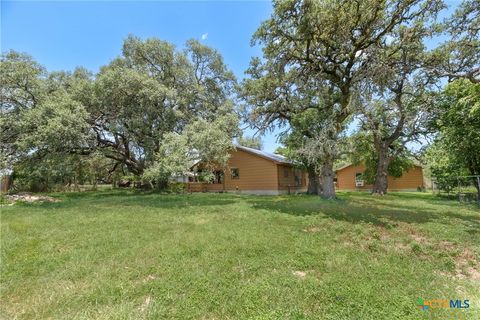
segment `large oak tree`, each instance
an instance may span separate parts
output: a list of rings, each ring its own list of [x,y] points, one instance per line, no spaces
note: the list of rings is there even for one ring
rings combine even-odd
[[[368,68],[370,52],[378,50],[378,44],[384,42],[397,27],[403,24],[407,25],[426,15],[439,10],[442,5],[440,1],[433,0],[361,1],[310,1],[292,0],[288,1],[275,1],[272,16],[260,26],[254,36],[253,41],[263,46],[263,59],[253,59],[252,65],[262,72],[251,72],[251,82],[259,81],[268,92],[259,94],[259,90],[254,90],[246,96],[249,104],[254,106],[261,120],[267,125],[279,120],[289,121],[292,115],[301,113],[310,108],[320,109],[325,120],[322,126],[330,126],[322,131],[323,135],[321,140],[330,144],[336,143],[350,117],[355,110],[354,105],[355,91],[359,83],[365,80]],[[300,80],[306,83],[317,82],[323,99],[316,99],[307,104],[291,102],[282,96],[285,86],[295,90]],[[327,147],[320,160],[320,180],[323,198],[335,198],[333,163],[336,157],[334,150],[330,152]],[[286,85],[283,79],[291,80]],[[282,73],[288,75],[281,78]],[[329,93],[326,98],[324,92]],[[298,101],[305,102],[305,98]]]

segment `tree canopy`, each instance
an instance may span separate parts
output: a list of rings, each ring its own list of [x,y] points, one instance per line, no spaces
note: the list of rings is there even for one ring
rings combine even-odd
[[[443,7],[442,2],[436,0],[382,1],[295,1],[275,1],[272,16],[260,26],[254,35],[253,42],[263,46],[263,58],[253,58],[248,73],[251,78],[246,80],[244,96],[252,107],[253,121],[264,127],[287,122],[291,125],[295,117],[311,109],[318,109],[316,125],[311,128],[303,127],[301,131],[308,140],[314,138],[309,145],[313,150],[309,153],[318,155],[316,162],[320,173],[321,195],[326,198],[335,198],[333,164],[338,155],[333,147],[327,147],[335,145],[358,106],[359,85],[371,76],[370,64],[373,58],[383,51],[383,45],[402,28],[421,23],[433,16]]]
[[[161,159],[162,155],[171,159],[170,147],[179,137],[204,160],[218,161],[227,157],[234,137],[238,135],[238,122],[234,102],[237,86],[235,76],[227,68],[218,52],[194,40],[187,41],[184,50],[178,50],[174,45],[156,38],[143,40],[130,35],[123,44],[122,54],[107,65],[103,66],[98,74],[93,75],[81,67],[72,72],[48,72],[30,57],[14,52],[4,54],[1,61],[2,99],[1,129],[2,133],[2,165],[11,167],[29,159],[45,160],[56,155],[102,156],[110,160],[109,172],[120,171],[141,177],[148,168],[157,168],[158,179],[165,178],[160,172],[173,170]],[[155,170],[148,170],[150,179]]]
[[[476,175],[480,175],[480,83],[473,83],[467,79],[459,79],[447,85],[444,91],[439,96],[438,106],[440,110],[437,116],[433,121],[433,126],[438,130],[438,134],[433,144],[427,151],[427,159],[434,178],[446,185],[450,178],[454,179],[459,176]],[[474,181],[478,190],[478,181]]]

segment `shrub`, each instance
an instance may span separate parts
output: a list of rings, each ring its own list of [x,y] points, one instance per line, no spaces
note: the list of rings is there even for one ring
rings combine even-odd
[[[167,191],[173,193],[184,193],[186,189],[186,183],[180,182],[171,182],[173,183],[169,183],[168,186]]]

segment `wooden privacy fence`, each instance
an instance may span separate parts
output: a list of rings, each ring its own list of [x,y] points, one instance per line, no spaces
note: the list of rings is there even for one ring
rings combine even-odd
[[[207,192],[208,190],[208,188],[207,183],[203,182],[189,182],[188,181],[186,190],[191,193],[194,192]]]

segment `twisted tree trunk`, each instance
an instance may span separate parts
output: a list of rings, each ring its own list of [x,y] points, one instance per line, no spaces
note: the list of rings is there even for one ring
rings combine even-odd
[[[314,167],[312,166],[307,168],[308,174],[308,185],[307,194],[312,195],[319,195],[319,176]]]
[[[382,145],[377,147],[378,155],[378,161],[376,170],[375,181],[372,193],[376,195],[383,195],[387,194],[388,186],[388,168],[390,160],[387,154],[387,150],[388,146]]]
[[[327,157],[322,164],[320,175],[320,182],[321,190],[320,194],[322,198],[329,199],[335,199],[336,197],[334,181],[335,174],[333,168],[333,162],[330,157]]]

